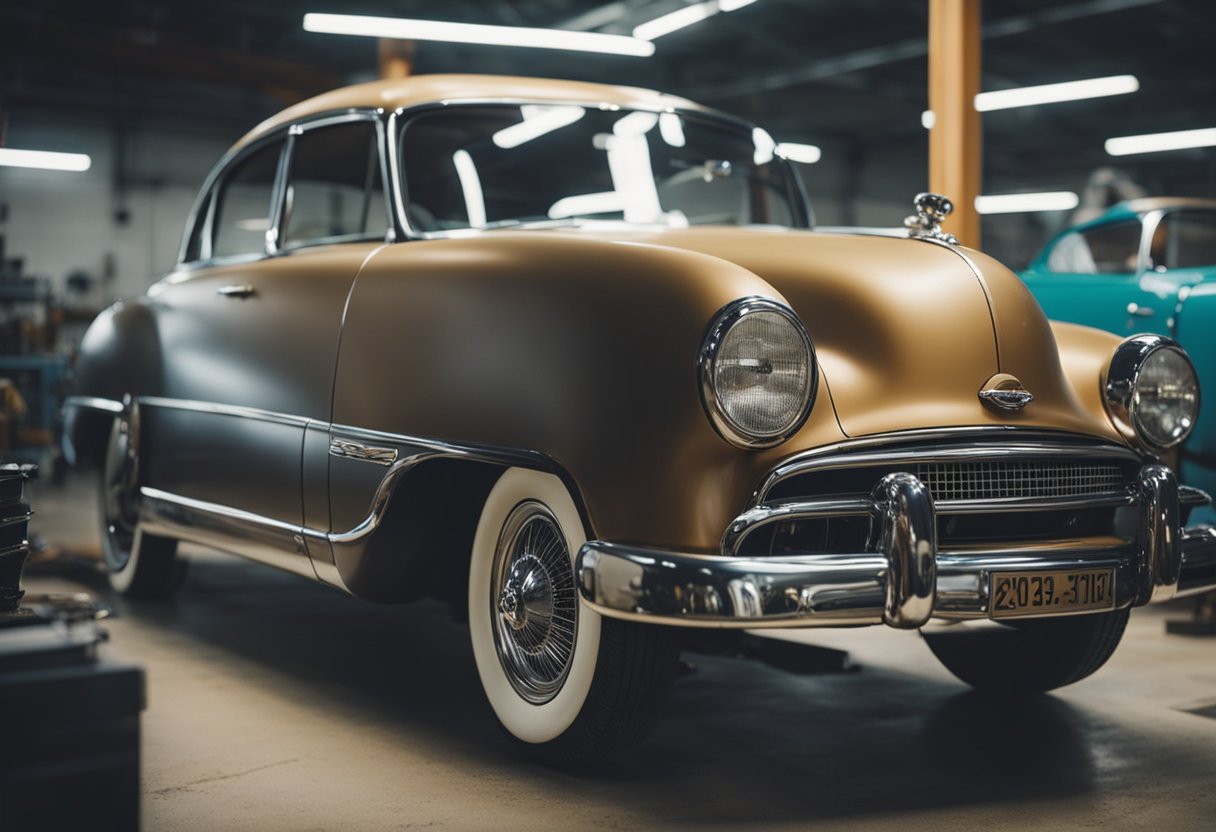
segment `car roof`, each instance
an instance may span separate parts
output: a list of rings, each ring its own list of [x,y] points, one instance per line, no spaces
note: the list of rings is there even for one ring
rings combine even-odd
[[[353,109],[381,109],[389,111],[421,105],[452,101],[573,103],[659,110],[674,109],[714,112],[686,99],[640,88],[583,82],[524,77],[462,74],[437,74],[378,81],[354,85],[327,92],[291,106],[261,123],[238,141],[234,149],[241,147],[283,126],[308,117]]]
[[[1104,218],[1114,215],[1121,215],[1142,214],[1158,210],[1190,208],[1208,210],[1216,210],[1216,199],[1212,199],[1185,197],[1145,197],[1121,202],[1110,208],[1103,216]]]

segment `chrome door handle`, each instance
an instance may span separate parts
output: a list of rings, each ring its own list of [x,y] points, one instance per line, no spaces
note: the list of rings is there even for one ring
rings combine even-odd
[[[217,288],[216,293],[224,297],[247,298],[256,294],[256,290],[253,286],[246,284],[230,285]]]
[[[1131,316],[1145,318],[1154,317],[1155,311],[1152,307],[1141,306],[1134,302],[1130,302],[1127,307],[1127,313]]]

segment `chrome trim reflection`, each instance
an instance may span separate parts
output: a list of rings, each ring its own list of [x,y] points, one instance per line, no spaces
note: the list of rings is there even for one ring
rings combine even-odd
[[[1167,601],[1174,597],[1178,585],[1182,561],[1181,527],[1177,480],[1173,472],[1163,465],[1151,464],[1142,467],[1139,478],[1141,511],[1140,516],[1140,528],[1141,573],[1139,603]]]
[[[192,498],[145,486],[141,490],[139,531],[178,539],[226,551],[310,578],[318,578],[305,545],[302,527],[232,507]]]
[[[190,411],[258,420],[280,424],[304,427],[312,420],[307,417],[242,406],[194,400],[189,400],[155,396],[141,396],[138,400],[141,405],[169,409]]]
[[[911,474],[892,474],[881,481],[868,505],[879,523],[878,551],[755,558],[673,553],[592,541],[581,548],[575,568],[583,601],[606,616],[676,625],[749,628],[862,625],[883,623],[904,629],[922,626],[932,613],[935,588],[935,519],[928,491]]]
[[[381,465],[391,465],[398,458],[398,451],[393,448],[384,448],[365,445],[360,443],[331,437],[329,452],[331,455],[375,463]]]
[[[123,412],[124,406],[122,402],[100,397],[72,395],[64,398],[63,408],[73,407],[95,410],[116,414]]]

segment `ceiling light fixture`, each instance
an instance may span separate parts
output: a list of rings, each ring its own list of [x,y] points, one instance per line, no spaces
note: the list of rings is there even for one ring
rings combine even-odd
[[[91,166],[91,157],[86,154],[17,149],[13,148],[0,148],[0,166],[5,166],[57,171],[78,172],[88,171]]]
[[[822,154],[820,148],[814,145],[797,143],[781,142],[776,145],[776,153],[787,160],[803,164],[813,164],[819,162]]]
[[[1105,143],[1105,148],[1108,154],[1116,156],[1216,146],[1216,128],[1207,128],[1121,137],[1108,139]]]
[[[1070,210],[1076,208],[1079,203],[1078,195],[1073,192],[1042,192],[1038,193],[1025,193],[976,196],[975,201],[976,211],[980,214],[1021,213]]]
[[[976,95],[974,101],[976,110],[982,112],[1110,96],[1133,93],[1139,90],[1139,80],[1133,75],[1119,75],[1090,79],[986,92]]]
[[[303,29],[312,32],[373,37],[517,47],[556,49],[642,57],[654,55],[654,44],[629,36],[564,30],[462,23],[442,21],[338,14],[309,13],[303,16]]]
[[[645,41],[651,41],[711,17],[721,12],[731,12],[752,4],[757,0],[705,0],[707,1],[688,5],[638,25],[634,28],[632,33],[635,38]]]

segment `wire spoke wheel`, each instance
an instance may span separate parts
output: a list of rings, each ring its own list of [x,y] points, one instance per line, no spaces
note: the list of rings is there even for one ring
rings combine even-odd
[[[564,534],[552,512],[539,502],[525,501],[516,506],[504,525],[495,555],[490,603],[499,660],[510,682],[520,696],[530,703],[542,704],[551,700],[560,690],[570,670],[578,628],[578,602],[570,555]]]

